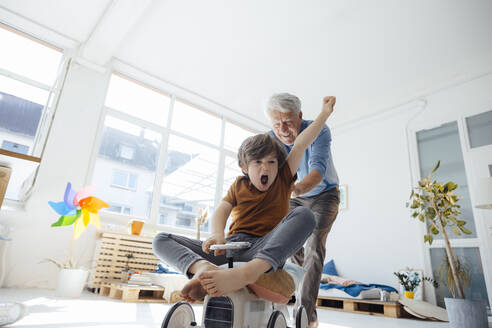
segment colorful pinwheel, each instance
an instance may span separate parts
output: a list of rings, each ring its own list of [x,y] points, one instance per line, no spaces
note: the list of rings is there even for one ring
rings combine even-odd
[[[68,181],[64,196],[64,201],[58,202],[48,201],[49,205],[61,216],[58,221],[52,224],[51,227],[60,226],[66,226],[74,224],[74,234],[73,239],[77,239],[89,224],[93,224],[101,230],[100,220],[98,212],[101,208],[106,208],[110,206],[103,201],[93,196],[93,194],[95,187],[91,186],[84,188],[77,192],[73,190],[70,182]]]

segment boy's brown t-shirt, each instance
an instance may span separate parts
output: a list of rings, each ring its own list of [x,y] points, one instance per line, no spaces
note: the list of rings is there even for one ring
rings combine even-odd
[[[241,176],[236,179],[229,189],[228,193],[223,199],[233,206],[231,214],[232,218],[232,222],[229,229],[228,236],[234,235],[241,232],[259,236],[263,236],[272,230],[287,214],[289,210],[289,202],[293,184],[295,182],[297,175],[292,176],[287,161],[279,170],[274,182],[267,191],[262,192],[257,189],[246,176]]]

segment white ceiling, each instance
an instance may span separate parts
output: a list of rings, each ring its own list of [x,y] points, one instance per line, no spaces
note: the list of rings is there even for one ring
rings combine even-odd
[[[106,65],[112,57],[208,98],[258,121],[263,120],[262,103],[273,92],[292,92],[302,99],[305,118],[313,118],[319,110],[321,98],[325,95],[337,95],[337,105],[333,123],[341,123],[389,109],[455,82],[492,72],[492,0],[305,0],[247,0],[138,0],[0,0],[0,9],[40,24],[43,28],[25,31],[42,38],[44,29],[55,31],[81,45],[80,55],[99,65]]]

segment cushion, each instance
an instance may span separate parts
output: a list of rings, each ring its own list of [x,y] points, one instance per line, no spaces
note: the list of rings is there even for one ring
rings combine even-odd
[[[281,269],[274,272],[266,273],[261,275],[255,283],[248,285],[249,288],[259,297],[277,303],[283,304],[287,304],[293,294],[295,290],[295,286],[294,281],[291,275],[285,271]]]
[[[334,261],[333,259],[332,259],[324,265],[322,273],[335,276],[338,276],[338,273],[335,266]]]
[[[330,281],[329,277],[331,276],[325,273],[322,273],[320,283],[329,283],[329,279]]]

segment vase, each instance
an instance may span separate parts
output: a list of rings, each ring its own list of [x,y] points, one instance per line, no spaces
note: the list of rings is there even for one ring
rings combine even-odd
[[[464,299],[444,298],[445,304],[449,319],[449,328],[460,328],[464,327],[469,328],[488,328],[488,324],[487,311],[485,301],[477,301]]]
[[[405,298],[409,299],[413,299],[414,297],[414,292],[412,291],[405,291],[404,294]]]
[[[82,269],[61,269],[59,275],[58,282],[56,290],[56,295],[62,297],[73,298],[80,297],[88,277],[89,271]]]

